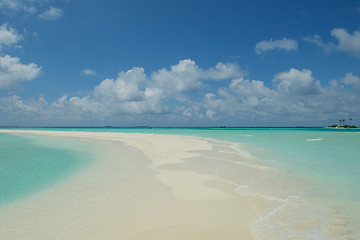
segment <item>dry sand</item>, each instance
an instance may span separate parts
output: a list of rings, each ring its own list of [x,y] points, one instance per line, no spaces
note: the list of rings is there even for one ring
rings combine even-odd
[[[35,136],[56,137],[61,139],[81,142],[87,146],[89,151],[97,160],[84,170],[54,186],[28,198],[11,204],[0,209],[0,239],[78,239],[230,239],[254,239],[250,229],[250,224],[260,217],[258,209],[249,204],[249,197],[233,189],[245,187],[255,178],[261,176],[266,169],[249,164],[250,160],[246,159],[227,143],[192,137],[165,135],[126,133],[111,133],[15,130],[0,130],[3,132],[25,136]]]

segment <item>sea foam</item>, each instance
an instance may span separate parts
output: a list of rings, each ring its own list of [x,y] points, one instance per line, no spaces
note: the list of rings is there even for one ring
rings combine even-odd
[[[306,141],[321,141],[324,139],[322,138],[316,138],[312,139],[306,139]]]

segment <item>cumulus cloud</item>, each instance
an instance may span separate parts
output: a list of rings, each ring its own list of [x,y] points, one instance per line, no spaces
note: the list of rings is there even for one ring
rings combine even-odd
[[[355,56],[360,57],[360,31],[354,31],[352,34],[347,32],[347,30],[340,28],[336,28],[331,31],[331,35],[337,39],[338,43],[337,47],[339,51],[340,50]]]
[[[93,70],[86,68],[88,69],[84,69],[82,72],[82,74],[87,75],[96,75],[96,71],[94,70]]]
[[[15,90],[19,88],[18,83],[22,81],[29,81],[35,78],[39,75],[41,71],[41,67],[37,66],[35,63],[25,64],[21,63],[19,58],[8,56],[10,55],[5,55],[4,57],[0,57],[0,89],[4,89],[10,91]]]
[[[60,8],[52,7],[51,5],[51,7],[40,14],[39,13],[39,18],[43,19],[44,20],[56,20],[62,17],[63,13],[63,12]]]
[[[12,27],[8,24],[6,23],[0,26],[0,51],[1,51],[3,46],[6,46],[18,43],[19,41],[23,39],[21,34],[20,34]]]
[[[311,95],[319,93],[321,90],[320,83],[319,81],[315,81],[312,75],[312,71],[305,69],[299,70],[292,68],[287,72],[283,72],[276,74],[274,80],[277,84],[278,91],[284,94],[295,95]]]
[[[345,83],[345,84],[353,86],[356,90],[360,90],[360,77],[355,75],[352,73],[347,73],[344,78],[341,79],[341,82]]]
[[[178,64],[171,66],[170,70],[166,69],[165,68],[153,73],[151,77],[157,87],[170,91],[192,91],[197,90],[204,86],[203,79],[216,80],[222,80],[242,76],[245,74],[242,72],[237,64],[233,63],[218,63],[214,68],[210,68],[205,70],[200,68],[193,60],[187,59],[185,60],[181,60]]]
[[[198,106],[191,106],[191,98],[187,97],[187,93],[204,85],[206,81],[228,79],[238,76],[244,75],[237,64],[231,63],[219,63],[214,67],[206,69],[201,69],[193,60],[183,60],[167,69],[161,69],[152,73],[147,76],[143,68],[135,67],[127,71],[121,71],[115,79],[107,78],[100,82],[89,95],[83,96],[74,96],[64,95],[56,101],[52,103],[47,103],[43,98],[36,103],[16,97],[8,98],[7,105],[13,105],[13,111],[18,112],[24,111],[30,114],[37,111],[37,119],[41,116],[45,119],[51,116],[56,119],[56,116],[73,116],[73,118],[88,118],[91,116],[96,116],[100,119],[117,116],[149,114],[170,114],[170,109],[169,102],[174,102],[186,106],[182,111],[182,115],[186,117],[194,117],[200,120],[205,115],[211,119],[215,114],[215,111],[211,110],[206,113],[201,110]],[[183,93],[182,99],[173,93]],[[2,110],[4,111],[11,112],[11,107]]]
[[[163,89],[173,91],[190,91],[198,89],[204,84],[200,81],[202,73],[201,69],[197,66],[195,62],[189,59],[180,61],[177,65],[172,65],[170,70],[164,68],[152,74],[152,78],[154,81],[156,86]]]
[[[17,0],[0,0],[0,9],[1,9],[5,10],[6,14],[11,14],[11,12],[18,12],[23,11],[24,13],[32,15],[33,14],[37,11],[34,5],[35,1]]]
[[[103,80],[99,85],[94,88],[93,96],[93,100],[102,106],[102,110],[104,115],[121,114],[159,114],[168,112],[168,108],[164,100],[166,97],[165,93],[160,89],[147,86],[150,85],[149,84],[143,68],[135,67],[125,72],[120,72],[116,80],[108,79]]]
[[[232,92],[237,94],[241,96],[270,96],[272,93],[272,91],[264,85],[264,82],[255,80],[250,80],[242,78],[238,78],[240,79],[236,79],[232,80],[228,88]]]
[[[305,122],[309,119],[313,121],[325,121],[338,116],[350,114],[358,116],[360,98],[355,90],[360,82],[360,78],[352,74],[348,74],[339,81],[332,80],[330,86],[326,88],[321,86],[319,81],[314,78],[310,70],[306,70],[290,69],[289,71],[277,73],[274,77],[272,87],[266,86],[263,81],[243,79],[245,78],[234,79],[227,87],[220,88],[214,93],[208,93],[204,95],[203,101],[199,104],[205,109],[216,111],[222,116],[226,116],[226,119],[238,119],[238,121],[266,121],[268,120],[281,122],[286,118],[285,124],[298,121]],[[347,90],[340,85],[340,82],[352,85],[352,89]]]
[[[209,119],[214,119],[214,117],[216,113],[214,110],[209,109],[209,110],[206,111],[206,117],[211,118]]]
[[[21,87],[17,84],[22,81],[29,81],[37,77],[41,73],[41,68],[34,63],[26,64],[21,63],[19,58],[8,55],[3,55],[5,56],[0,56],[0,89],[8,91],[14,91],[19,89]],[[12,27],[7,23],[0,26],[0,52],[3,47],[16,44],[23,39],[22,35],[20,34]]]
[[[298,47],[298,44],[296,40],[284,38],[280,40],[275,40],[271,39],[268,41],[264,40],[257,43],[255,47],[255,52],[259,55],[271,50],[283,50],[287,51],[287,52],[292,50],[296,51]]]
[[[120,100],[121,101],[138,101],[142,99],[144,92],[140,91],[140,87],[146,78],[144,73],[144,69],[136,67],[126,72],[120,72],[118,77],[116,80],[110,79],[106,79],[102,81],[99,85],[95,87],[95,95],[100,97]]]
[[[43,96],[37,99],[23,99],[17,95],[0,98],[0,115],[10,116],[14,115],[27,117],[38,120],[44,119],[52,122],[57,119],[65,119],[72,123],[81,122],[91,119],[98,122],[112,119],[120,125],[126,121],[129,126],[139,119],[153,119],[157,123],[183,125],[187,120],[189,125],[196,125],[203,121],[217,122],[221,124],[225,122],[231,122],[234,126],[238,122],[249,122],[260,121],[264,124],[269,120],[293,122],[303,122],[309,119],[323,121],[333,118],[337,119],[339,115],[345,116],[350,113],[355,119],[360,111],[360,97],[358,93],[360,85],[360,77],[350,73],[337,80],[331,80],[327,87],[322,86],[314,76],[311,70],[294,68],[275,74],[273,80],[272,85],[268,86],[261,80],[247,79],[238,71],[228,70],[236,65],[222,63],[207,69],[202,69],[193,60],[182,60],[176,65],[146,74],[144,69],[140,67],[134,67],[127,71],[121,71],[117,77],[105,79],[95,86],[92,91],[87,94],[67,94],[52,102],[47,102]],[[191,84],[205,86],[210,81],[231,78],[219,87],[197,88],[197,92],[192,92]],[[215,75],[209,77],[210,72]],[[182,94],[180,99],[177,94]],[[184,82],[179,85],[178,81]]]
[[[334,28],[331,32],[331,36],[335,38],[337,41],[337,43],[329,42],[328,43],[322,40],[320,36],[316,35],[312,37],[307,37],[303,38],[304,41],[312,43],[316,45],[326,52],[327,53],[334,51],[341,51],[357,57],[360,57],[360,31],[353,31],[353,33],[349,33],[346,29],[340,28]]]
[[[204,75],[211,79],[217,80],[221,80],[234,78],[244,76],[245,74],[245,72],[241,70],[239,65],[235,63],[224,63],[220,62],[214,67],[216,68],[211,68],[207,70],[206,70]]]
[[[38,114],[39,109],[46,110],[48,103],[43,99],[45,98],[41,97],[40,98],[36,100],[32,99],[29,99],[25,101],[19,96],[15,95],[12,96],[0,98],[0,100],[1,104],[0,109],[6,112],[7,112],[11,111],[13,115],[15,113],[26,114]]]

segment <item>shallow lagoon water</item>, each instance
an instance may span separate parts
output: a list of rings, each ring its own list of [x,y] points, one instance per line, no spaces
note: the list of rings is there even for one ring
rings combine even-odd
[[[42,137],[24,137],[0,133],[0,207],[10,203],[30,196],[39,192],[44,189],[49,187],[74,174],[79,170],[87,165],[91,162],[91,156],[83,151],[75,150],[77,145],[72,145],[68,142]]]

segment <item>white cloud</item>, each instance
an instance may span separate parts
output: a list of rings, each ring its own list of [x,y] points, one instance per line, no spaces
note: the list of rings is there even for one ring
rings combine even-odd
[[[206,71],[205,75],[207,75],[209,79],[220,80],[229,79],[239,77],[241,77],[245,75],[245,73],[241,70],[239,65],[235,63],[224,63],[220,62],[214,67],[216,68],[211,68],[207,70]]]
[[[353,73],[347,73],[344,78],[341,79],[341,83],[342,82],[348,85],[352,85],[355,89],[360,90],[360,77],[358,76],[353,75]]]
[[[84,69],[82,72],[82,74],[87,75],[96,75],[96,71],[94,70],[88,69]]]
[[[17,112],[21,110],[32,114],[37,108],[37,115],[47,119],[50,116],[73,116],[73,118],[88,118],[91,116],[96,116],[100,119],[108,117],[145,114],[169,114],[169,108],[168,101],[180,101],[180,104],[188,104],[190,100],[186,94],[189,91],[204,84],[202,81],[225,79],[234,76],[240,76],[244,74],[240,72],[238,64],[218,63],[215,67],[204,70],[197,66],[195,62],[191,60],[181,60],[177,65],[171,66],[170,70],[162,69],[151,74],[149,79],[146,75],[143,68],[135,67],[125,72],[120,72],[116,79],[105,79],[97,85],[92,93],[86,96],[71,96],[65,95],[53,103],[49,104],[42,101],[43,104],[36,104],[32,101],[23,101],[17,97],[11,100]],[[199,107],[190,105],[182,111],[185,116],[192,116],[200,120],[205,115]],[[182,99],[177,95],[173,95],[174,91],[179,92],[183,92]],[[211,116],[212,110],[206,115]],[[6,110],[10,111],[11,107]]]
[[[268,96],[272,94],[271,90],[267,88],[264,84],[264,82],[255,80],[244,80],[244,78],[239,78],[241,79],[236,79],[232,80],[229,86],[229,90],[232,92],[237,94],[241,96],[247,96],[245,97],[252,96]]]
[[[0,0],[0,7],[3,8],[7,8],[13,10],[18,10],[22,5],[21,1],[15,0]]]
[[[48,105],[48,103],[43,99],[45,98],[41,97],[37,100],[29,99],[25,101],[22,100],[21,97],[17,96],[18,95],[14,95],[6,98],[4,97],[0,99],[1,105],[0,109],[6,112],[11,111],[12,113],[29,114],[38,114],[40,109],[45,113],[47,109]]]
[[[271,39],[268,41],[264,40],[257,43],[255,47],[255,52],[260,55],[261,54],[268,51],[273,50],[284,50],[288,52],[289,51],[294,50],[296,51],[298,47],[298,44],[296,40],[284,38],[280,40],[275,40]]]
[[[354,88],[346,90],[334,80],[331,81],[330,87],[326,88],[322,87],[319,81],[315,80],[310,70],[306,70],[290,69],[289,71],[276,74],[274,78],[274,86],[271,88],[266,86],[262,81],[238,79],[234,79],[227,88],[219,88],[216,93],[209,93],[205,94],[202,102],[198,104],[204,108],[219,112],[218,116],[223,116],[222,119],[235,119],[248,122],[259,121],[263,123],[269,121],[270,125],[282,123],[281,125],[288,124],[292,122],[304,122],[308,121],[314,123],[315,121],[322,122],[338,118],[338,116],[355,115],[359,117],[360,105],[359,107],[360,97],[355,91],[360,82],[360,78],[351,74],[347,74],[341,81],[347,84],[351,84]]]
[[[33,4],[35,4],[35,1],[19,0],[0,0],[0,9],[3,9],[6,14],[10,14],[14,12],[20,12],[22,11],[26,13],[31,15],[36,13],[37,10]]]
[[[151,87],[145,74],[143,68],[135,67],[125,72],[120,72],[116,80],[108,79],[103,80],[99,85],[94,88],[93,95],[88,97],[98,105],[101,110],[102,115],[107,116],[117,114],[155,114],[168,112],[168,108],[164,101],[166,97],[165,93],[160,89]]]
[[[15,44],[22,40],[22,35],[18,33],[15,29],[10,26],[10,25],[6,23],[0,26],[0,52],[3,46],[5,46]]]
[[[188,59],[180,61],[177,65],[172,65],[170,70],[165,69],[165,68],[153,73],[151,77],[157,87],[165,90],[172,91],[191,91],[198,90],[205,85],[204,84],[203,80],[219,80],[230,79],[235,77],[239,77],[245,75],[240,69],[238,65],[234,63],[218,63],[214,68],[210,68],[205,70],[200,68],[194,61]]]
[[[273,80],[278,84],[277,87],[278,91],[284,94],[289,94],[294,96],[299,95],[310,95],[319,93],[321,90],[320,83],[319,81],[315,81],[310,70],[305,69],[299,70],[293,68],[286,72],[277,73]]]
[[[360,31],[355,31],[351,34],[348,33],[347,30],[340,28],[336,28],[331,31],[331,35],[334,37],[338,40],[338,44],[337,48],[340,50],[355,56],[360,57]]]
[[[35,63],[25,64],[21,63],[19,58],[8,56],[10,55],[5,55],[4,57],[0,57],[0,89],[3,89],[11,91],[18,89],[18,82],[25,81],[29,81],[35,78],[39,75],[41,71],[41,67],[38,67]]]
[[[95,87],[95,91],[94,92],[96,96],[104,98],[116,99],[122,101],[139,101],[143,98],[144,92],[140,90],[141,85],[146,79],[143,68],[137,68],[139,67],[126,71],[128,72],[121,72],[116,80],[110,79],[106,79],[102,81],[99,85]]]
[[[51,6],[50,8],[46,10],[42,13],[38,17],[44,20],[56,20],[62,17],[63,13],[63,11],[59,8],[53,7]]]
[[[209,119],[213,119],[216,113],[214,110],[209,109],[209,110],[206,111],[206,117],[211,118]]]
[[[191,109],[188,108],[184,109],[184,110],[182,114],[187,117],[192,117],[193,114],[192,113]]]
[[[119,125],[125,124],[129,125],[144,124],[148,125],[146,121],[153,118],[155,125],[183,125],[186,121],[190,125],[201,125],[201,120],[207,124],[212,123],[235,125],[240,122],[246,122],[254,126],[260,122],[264,125],[280,125],[298,122],[302,123],[308,120],[327,121],[332,118],[337,119],[340,115],[345,116],[349,113],[354,119],[360,116],[360,97],[357,90],[360,85],[360,77],[350,73],[337,80],[331,80],[328,87],[323,87],[310,70],[304,69],[300,70],[294,68],[275,74],[272,86],[267,86],[262,80],[253,80],[242,77],[235,77],[218,88],[211,86],[204,88],[198,88],[196,92],[188,92],[190,88],[183,85],[171,87],[170,83],[176,84],[176,81],[197,82],[201,87],[209,83],[209,72],[216,70],[216,66],[208,69],[201,69],[193,60],[184,60],[168,69],[161,69],[147,75],[143,68],[135,67],[127,71],[121,71],[115,79],[105,79],[95,86],[92,92],[85,94],[65,95],[53,102],[47,102],[43,96],[38,99],[23,99],[16,95],[0,98],[0,114],[7,117],[16,115],[18,119],[34,119],[38,121],[42,120],[56,124],[59,119],[68,121],[70,125],[76,123],[82,124],[86,121],[102,122],[112,120]],[[221,78],[228,78],[228,74],[223,74]],[[217,70],[224,73],[229,70]],[[168,84],[165,77],[169,77]],[[344,88],[343,84],[349,85]]]
[[[332,29],[331,34],[338,42],[337,44],[330,42],[327,43],[322,40],[320,36],[316,35],[312,37],[307,37],[302,39],[307,42],[313,43],[322,49],[324,52],[329,53],[335,51],[341,51],[349,54],[355,56],[360,57],[360,31],[354,31],[351,35],[346,29],[340,28],[334,28],[336,29]]]
[[[189,59],[180,61],[177,65],[172,65],[170,70],[165,69],[165,68],[153,73],[151,77],[154,80],[156,87],[171,91],[190,91],[198,89],[204,84],[200,81],[202,73],[201,69],[197,66],[195,62]]]

